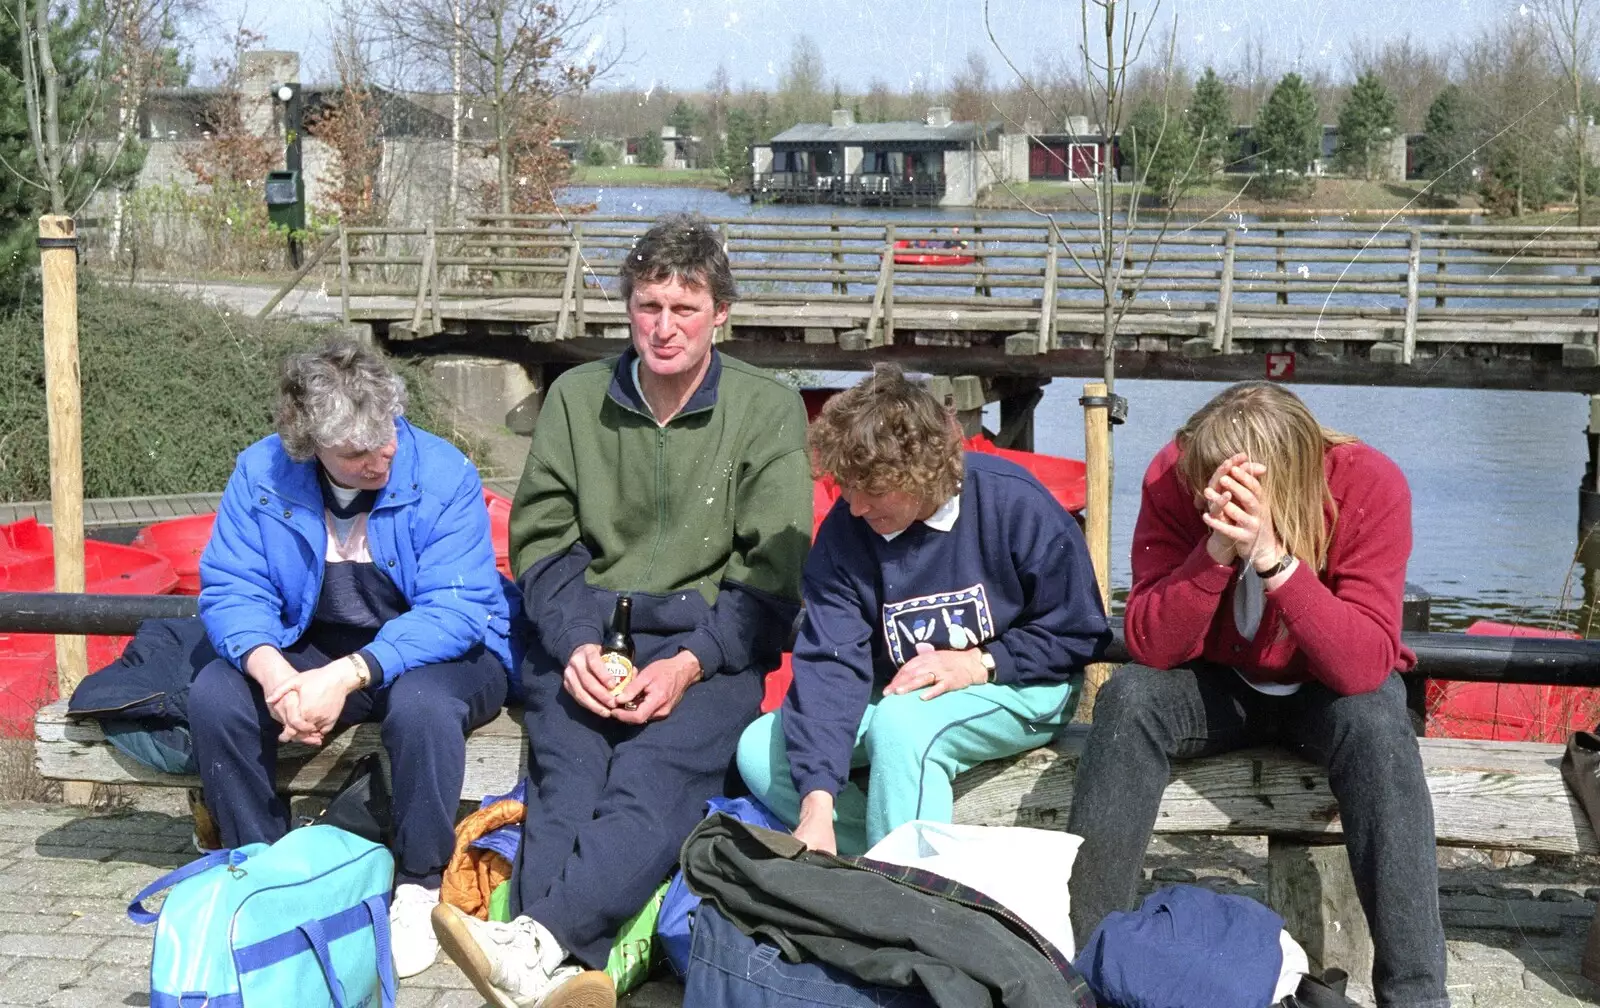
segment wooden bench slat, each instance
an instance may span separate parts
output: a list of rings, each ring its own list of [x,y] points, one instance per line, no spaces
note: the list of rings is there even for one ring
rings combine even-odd
[[[1559,775],[1560,745],[1425,738],[1418,740],[1434,806],[1439,843],[1566,854],[1600,854],[1600,844]],[[1342,836],[1337,807],[1322,770],[1279,749],[1252,749],[1215,757],[1179,762],[1164,795],[1155,832],[1326,837]],[[962,776],[956,784],[955,819],[963,823],[1065,829],[1077,761],[1088,730],[1074,725],[1054,744],[1009,760],[986,764]],[[37,766],[45,778],[114,784],[195,785],[197,781],[157,773],[124,756],[106,742],[97,722],[68,720],[62,700],[42,709],[37,718]],[[526,746],[518,712],[504,712],[469,737],[463,800],[510,791],[525,772]],[[331,794],[343,783],[353,758],[382,748],[377,724],[343,731],[318,752],[296,744],[282,747],[279,787],[293,793]]]

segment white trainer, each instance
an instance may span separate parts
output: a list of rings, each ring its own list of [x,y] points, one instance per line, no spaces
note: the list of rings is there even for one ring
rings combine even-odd
[[[524,915],[508,923],[485,922],[443,903],[432,911],[433,926],[442,948],[472,982],[480,995],[496,1008],[614,1008],[617,1000],[612,982],[604,973],[562,964],[567,953],[544,926]]]
[[[437,959],[440,947],[431,924],[430,915],[441,899],[438,889],[431,890],[415,884],[402,884],[395,890],[390,909],[390,928],[392,955],[395,972],[400,979],[408,978],[426,971]]]

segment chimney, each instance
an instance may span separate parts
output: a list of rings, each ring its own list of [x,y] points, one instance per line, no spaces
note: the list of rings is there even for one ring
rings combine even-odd
[[[1087,137],[1090,132],[1089,121],[1087,116],[1076,115],[1067,117],[1066,129],[1069,134],[1076,137]]]
[[[926,125],[935,128],[943,128],[951,125],[951,112],[948,107],[937,106],[929,108],[926,120]]]
[[[855,124],[854,112],[850,109],[833,109],[831,115],[831,126],[834,128],[844,128],[853,127]]]
[[[1023,121],[1023,130],[1024,134],[1031,136],[1039,135],[1042,131],[1042,126],[1039,120],[1030,118]]]

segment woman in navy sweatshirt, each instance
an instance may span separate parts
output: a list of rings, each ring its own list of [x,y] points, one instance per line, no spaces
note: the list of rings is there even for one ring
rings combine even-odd
[[[803,575],[805,617],[793,654],[794,681],[781,709],[754,722],[740,740],[738,767],[751,790],[813,849],[859,854],[905,821],[950,821],[954,776],[981,762],[1020,753],[1048,742],[1073,712],[1084,665],[1094,661],[1111,638],[1084,541],[1075,521],[1027,470],[994,456],[963,453],[955,419],[922,384],[910,381],[896,367],[881,364],[871,376],[830,401],[809,432],[815,472],[835,479],[844,492],[819,529]],[[871,766],[866,794],[848,780],[852,767]]]
[[[1130,906],[1173,759],[1215,754],[1262,743],[1278,743],[1325,767],[1340,812],[1355,884],[1375,939],[1374,990],[1379,1008],[1444,1008],[1448,1005],[1431,802],[1399,675],[1416,662],[1399,638],[1404,579],[1411,542],[1410,496],[1405,477],[1391,459],[1352,437],[1323,428],[1293,392],[1269,382],[1249,382],[1228,388],[1195,413],[1150,464],[1132,540],[1132,578],[1125,614],[1127,646],[1137,662],[1116,671],[1096,696],[1093,727],[1079,767],[1068,830],[1084,837],[1070,880],[1073,932],[1087,938],[1104,915]]]

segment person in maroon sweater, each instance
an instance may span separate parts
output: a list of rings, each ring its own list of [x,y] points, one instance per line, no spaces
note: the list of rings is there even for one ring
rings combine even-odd
[[[1262,743],[1281,744],[1326,768],[1339,806],[1354,880],[1375,941],[1374,991],[1379,1008],[1447,1008],[1444,935],[1440,918],[1432,807],[1400,677],[1416,660],[1399,640],[1404,577],[1412,540],[1409,487],[1397,465],[1375,449],[1321,426],[1295,395],[1280,385],[1249,381],[1226,389],[1193,415],[1148,467],[1132,545],[1132,585],[1125,607],[1126,644],[1137,662],[1117,669],[1097,694],[1091,731],[1078,771],[1068,830],[1084,838],[1070,883],[1073,933],[1088,937],[1107,913],[1131,907],[1172,759],[1215,754]]]

